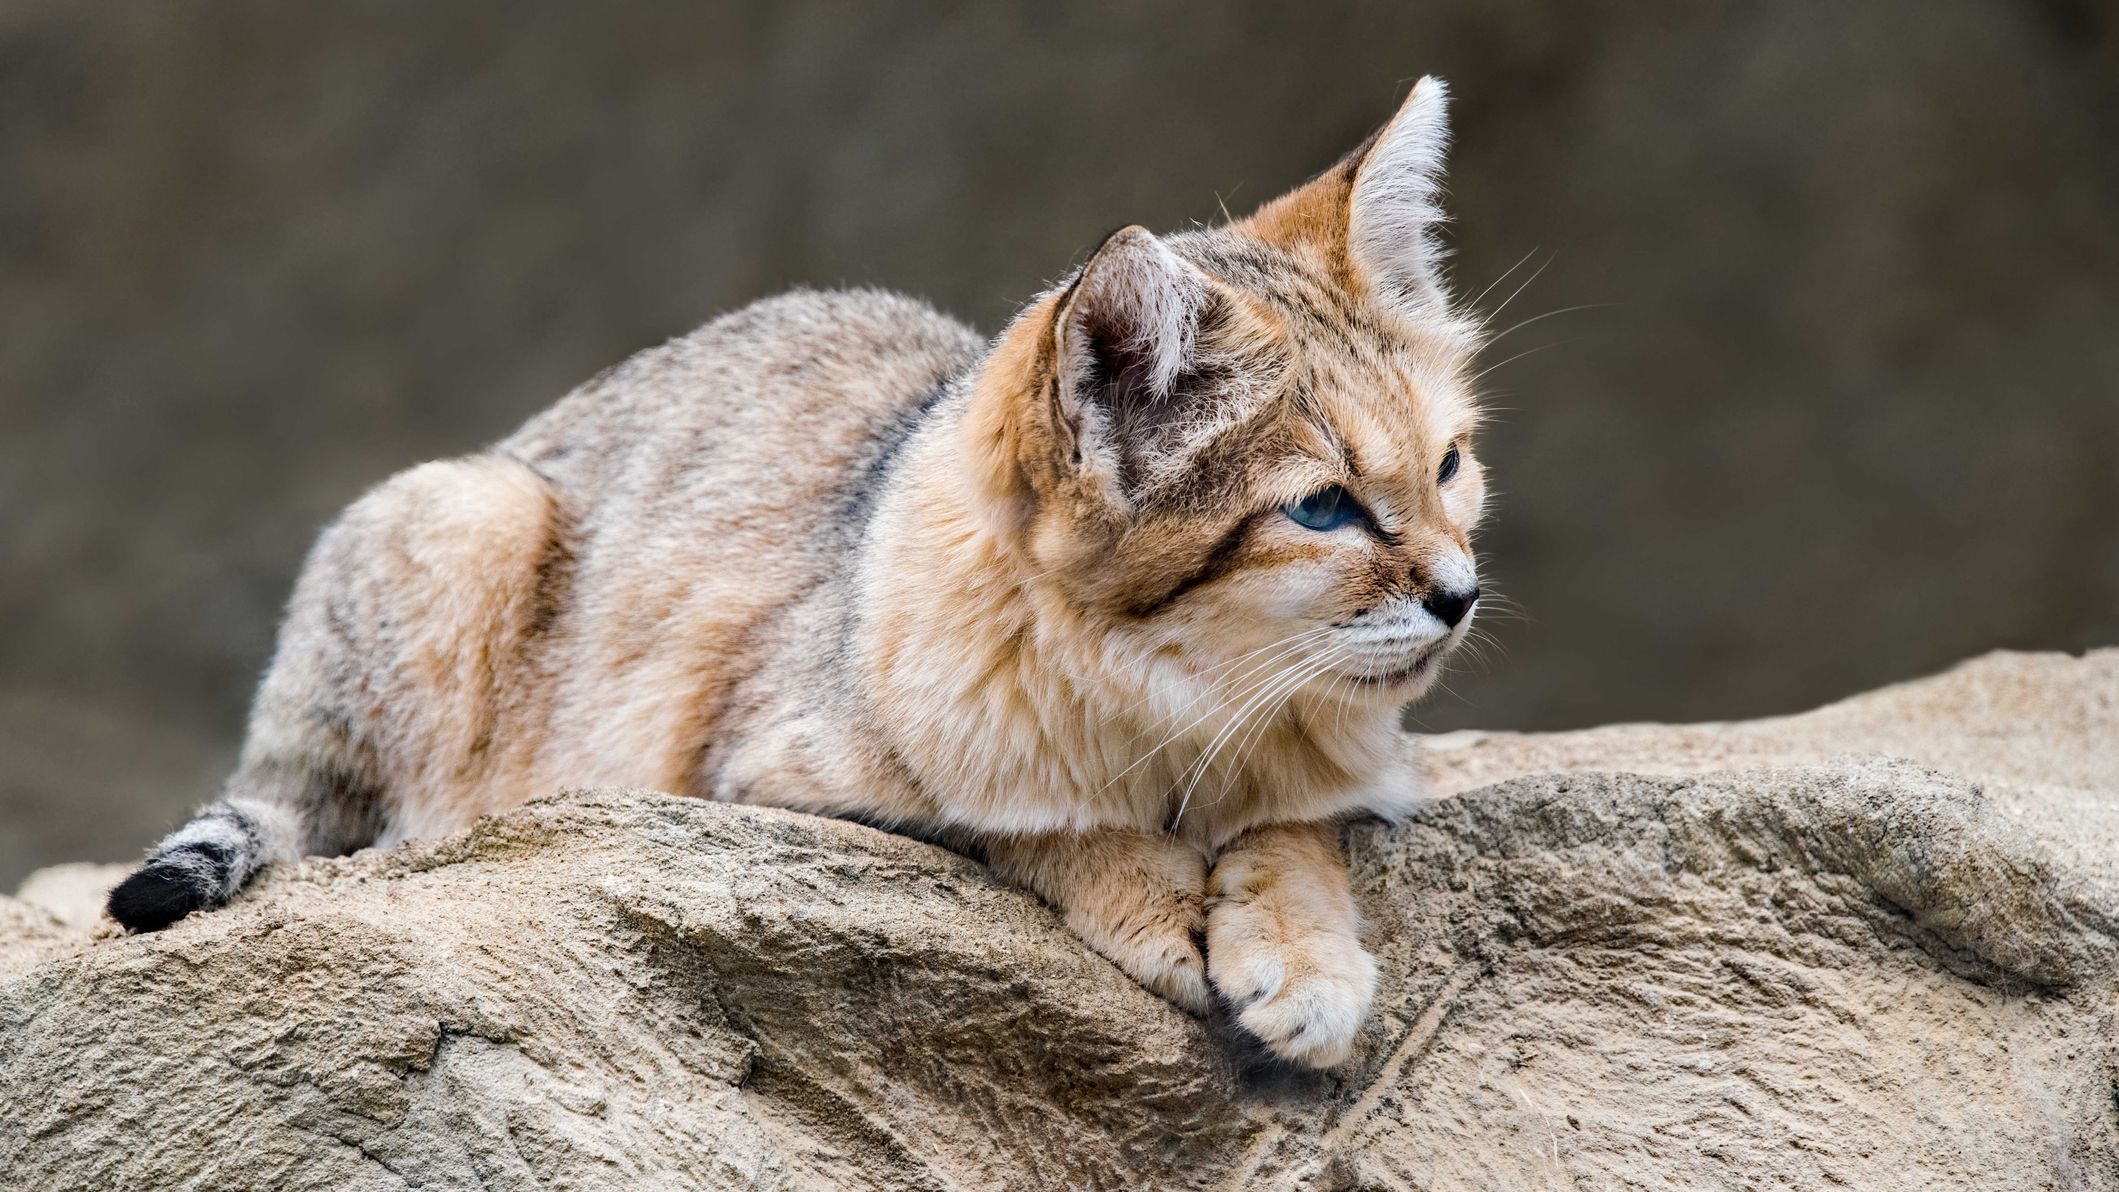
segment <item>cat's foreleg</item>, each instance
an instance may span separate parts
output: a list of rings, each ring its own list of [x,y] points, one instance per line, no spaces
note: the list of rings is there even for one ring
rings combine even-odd
[[[1208,882],[1207,929],[1209,972],[1214,986],[1231,1004],[1239,1024],[1282,1058],[1313,1067],[1329,1067],[1348,1059],[1356,1033],[1365,1019],[1375,988],[1375,965],[1358,940],[1359,923],[1335,823],[1271,824],[1249,829],[1229,844],[1216,859]]]
[[[1193,1013],[1205,1013],[1212,1001],[1203,960],[1205,859],[1191,844],[1165,834],[1109,829],[1086,832],[986,838],[983,842],[989,865],[1002,877],[1038,893],[1061,911],[1070,930],[1148,989]]]

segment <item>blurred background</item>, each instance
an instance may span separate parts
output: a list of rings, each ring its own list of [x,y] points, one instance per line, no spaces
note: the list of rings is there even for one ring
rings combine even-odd
[[[229,762],[291,578],[313,533],[362,488],[415,461],[477,449],[610,362],[789,285],[873,284],[920,294],[987,331],[1121,223],[1171,228],[1250,208],[1328,164],[1384,119],[1420,72],[1443,74],[1455,89],[1454,270],[1459,293],[1510,299],[1498,327],[1559,310],[1500,341],[1486,382],[1502,412],[1481,446],[1501,495],[1483,539],[1489,578],[1523,613],[1484,620],[1500,647],[1415,711],[1420,727],[1539,728],[1787,713],[1999,648],[2072,650],[2119,642],[2119,6],[2087,0],[1626,4],[1561,1],[948,4],[169,3],[7,0],[0,27],[0,890],[42,862],[125,858],[210,795]]]

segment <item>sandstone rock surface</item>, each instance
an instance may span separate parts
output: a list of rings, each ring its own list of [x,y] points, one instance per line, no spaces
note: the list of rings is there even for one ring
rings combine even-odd
[[[2001,655],[1801,716],[1733,725],[1633,726],[1542,736],[1456,734],[1431,740],[1426,762],[1442,800],[1401,825],[1356,824],[1347,841],[1383,977],[1377,1012],[1353,1062],[1310,1076],[1263,1066],[1223,1022],[1196,1022],[1140,990],[1069,936],[1049,910],[949,852],[845,823],[610,789],[543,800],[451,839],[276,871],[235,906],[150,937],[121,938],[83,913],[112,870],[48,870],[0,906],[0,1186],[11,1188],[386,1189],[413,1188],[2119,1188],[2115,995],[2119,995],[2119,650],[2081,657]]]

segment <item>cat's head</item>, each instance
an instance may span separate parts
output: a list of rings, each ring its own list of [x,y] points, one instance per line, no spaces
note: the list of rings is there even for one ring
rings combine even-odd
[[[1486,477],[1474,449],[1470,364],[1477,345],[1475,327],[1450,309],[1435,241],[1446,134],[1444,86],[1423,78],[1392,121],[1331,170],[1241,221],[1163,238],[1135,226],[1112,234],[1074,277],[1027,309],[1004,336],[979,381],[966,427],[971,468],[990,523],[1024,555],[1032,575],[1103,632],[1201,674],[1281,676],[1288,693],[1325,686],[1379,703],[1402,703],[1422,693],[1469,628],[1480,591],[1469,535],[1483,511]]]

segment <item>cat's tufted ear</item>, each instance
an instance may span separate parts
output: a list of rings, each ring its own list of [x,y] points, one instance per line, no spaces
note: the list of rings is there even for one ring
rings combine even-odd
[[[982,520],[1006,540],[1013,540],[1044,501],[1064,493],[1089,494],[1122,512],[1130,506],[1129,489],[1158,458],[1158,445],[1184,429],[1201,328],[1218,298],[1212,281],[1146,229],[1134,225],[1113,233],[1066,286],[1028,307],[1001,337],[978,380],[965,421],[965,458],[975,484]]]
[[[1442,305],[1446,300],[1440,272],[1441,252],[1435,232],[1446,219],[1441,200],[1448,137],[1447,89],[1440,80],[1430,76],[1421,78],[1390,123],[1376,134],[1354,171],[1347,220],[1347,251],[1350,262],[1383,301],[1409,306]]]
[[[1109,478],[1122,489],[1135,459],[1182,410],[1181,385],[1195,352],[1200,320],[1214,296],[1210,279],[1144,228],[1133,225],[1112,234],[1093,255],[1063,297],[1055,316],[1052,341],[1053,413],[1058,446],[1066,452],[1068,464]]]
[[[1308,247],[1344,257],[1351,273],[1384,305],[1426,314],[1447,306],[1440,268],[1442,253],[1435,233],[1446,217],[1440,203],[1447,143],[1447,93],[1443,82],[1430,76],[1420,79],[1391,121],[1332,167],[1308,183],[1272,201],[1235,227],[1274,244]]]

